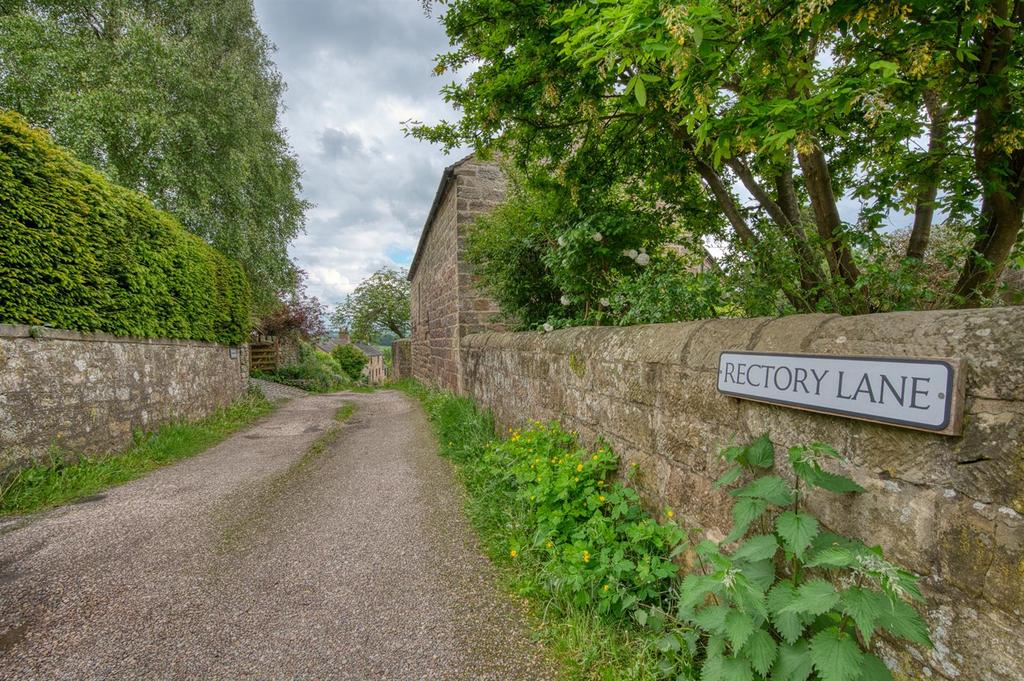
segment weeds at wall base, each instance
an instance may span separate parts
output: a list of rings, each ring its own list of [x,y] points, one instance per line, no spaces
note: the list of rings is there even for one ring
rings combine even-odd
[[[650,632],[637,627],[632,620],[600,612],[596,602],[572,598],[567,591],[552,590],[551,574],[544,575],[545,565],[551,566],[551,556],[533,547],[531,539],[516,530],[522,505],[507,497],[507,487],[483,467],[475,464],[491,446],[501,441],[496,435],[493,421],[489,415],[478,411],[471,400],[429,390],[414,380],[402,380],[391,386],[421,400],[438,437],[440,453],[453,462],[467,491],[465,512],[480,539],[482,547],[498,570],[503,586],[525,602],[536,624],[536,636],[560,664],[565,678],[573,680],[650,681],[666,678],[659,666],[661,655]],[[588,459],[589,472],[608,470],[609,461]],[[582,561],[582,551],[576,551],[570,542],[563,542],[558,546],[573,554],[573,560]],[[582,462],[568,466],[569,476]]]

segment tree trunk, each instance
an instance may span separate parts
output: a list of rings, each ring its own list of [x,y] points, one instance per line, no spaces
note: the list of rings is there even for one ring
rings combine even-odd
[[[695,163],[698,171],[737,234],[742,244],[747,248],[749,252],[753,252],[760,239],[753,231],[741,213],[733,197],[717,172],[713,167],[697,157]],[[779,288],[790,303],[798,310],[806,309],[806,303],[791,290],[778,282],[773,282]],[[755,257],[754,262],[758,268],[764,270],[762,265]],[[765,278],[770,281],[770,276]]]
[[[740,214],[739,209],[729,191],[714,168],[702,160],[695,159],[698,172],[702,177],[743,244],[749,247],[757,243],[758,239],[747,223],[745,218]]]
[[[961,300],[960,307],[978,307],[985,296],[991,295],[1004,269],[1008,258],[1015,244],[1022,225],[1022,210],[1020,200],[1015,201],[1009,196],[986,192],[982,213],[983,225],[973,247],[973,251],[968,257],[954,292]]]
[[[859,270],[853,260],[852,253],[842,231],[842,223],[838,210],[824,153],[816,144],[811,151],[798,154],[806,186],[815,216],[818,232],[822,240],[826,258],[834,278],[848,287],[853,310],[857,313],[869,312],[867,289],[863,286],[859,288],[860,296],[856,295]]]
[[[906,252],[906,257],[922,260],[928,247],[938,189],[942,177],[941,172],[947,145],[947,137],[949,128],[948,107],[942,105],[934,91],[926,90],[924,94],[925,106],[930,119],[929,132],[929,148],[922,172],[922,180],[918,189],[913,226]]]
[[[776,189],[780,204],[791,223],[800,229],[801,216],[800,205],[796,195],[795,186],[792,169],[792,154],[790,151],[787,162],[783,166],[782,170],[776,180]]]
[[[982,221],[973,251],[968,257],[954,292],[960,298],[962,307],[977,307],[983,297],[992,293],[1020,233],[1024,206],[1024,150],[1006,151],[997,138],[1005,129],[1011,116],[1010,85],[1006,70],[1015,36],[1013,24],[998,26],[991,21],[982,35],[977,84],[974,142],[975,172],[983,188]],[[1019,22],[1024,14],[1021,3],[1015,3],[1012,8],[1006,0],[998,0],[992,4],[993,13],[1002,18]]]
[[[799,223],[791,221],[786,209],[772,198],[756,179],[748,166],[741,159],[733,158],[727,162],[745,187],[759,203],[780,230],[795,256],[799,272],[801,291],[810,295],[804,297],[796,307],[802,311],[813,312],[820,297],[820,288],[822,281],[815,257],[807,241],[806,235]],[[792,197],[784,200],[795,201],[795,192]],[[792,180],[792,173],[789,169],[789,176]]]

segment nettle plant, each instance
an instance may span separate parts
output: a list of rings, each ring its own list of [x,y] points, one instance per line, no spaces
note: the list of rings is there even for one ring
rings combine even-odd
[[[766,435],[749,445],[725,448],[723,458],[732,464],[716,485],[731,485],[749,470],[758,477],[732,492],[734,528],[722,542],[704,541],[695,549],[703,570],[682,580],[676,617],[694,630],[680,635],[678,645],[702,664],[701,681],[891,681],[892,677],[884,663],[868,650],[873,638],[881,632],[930,648],[928,628],[910,601],[924,602],[916,576],[886,560],[881,549],[824,530],[803,504],[806,493],[815,488],[841,494],[864,491],[854,480],[825,471],[820,461],[840,456],[829,446],[818,443],[790,448],[787,455],[796,484],[770,472],[775,468],[775,449]],[[742,539],[734,549],[725,548]]]

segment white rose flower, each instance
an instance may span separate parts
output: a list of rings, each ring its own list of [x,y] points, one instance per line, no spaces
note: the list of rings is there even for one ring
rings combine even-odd
[[[599,304],[603,307],[607,307],[611,304],[608,298],[602,298],[599,300]]]
[[[638,255],[637,250],[633,249],[628,249],[623,251],[623,255],[631,259],[636,259]]]
[[[553,326],[549,323],[545,323],[543,326],[543,330],[546,332],[550,332],[553,331]]]
[[[646,266],[650,261],[650,256],[645,253],[640,253],[635,260],[636,263],[641,266]]]
[[[595,232],[592,236],[593,240],[597,242],[601,242],[603,239],[603,235],[599,232]]]
[[[557,242],[560,247],[564,247],[566,245],[566,241],[564,237],[560,235],[557,239]]]
[[[569,297],[566,295],[562,295],[560,299],[561,304],[564,306],[568,306],[571,302]]]

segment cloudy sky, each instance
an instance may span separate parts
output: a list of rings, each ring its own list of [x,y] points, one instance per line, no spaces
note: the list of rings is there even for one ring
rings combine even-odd
[[[307,232],[293,243],[290,254],[309,274],[309,291],[333,307],[364,278],[383,265],[409,265],[443,168],[461,155],[444,156],[440,148],[402,136],[401,122],[410,118],[430,122],[453,115],[438,93],[445,80],[432,76],[433,56],[447,49],[447,39],[437,20],[424,15],[420,0],[254,0],[261,27],[278,48],[274,59],[287,84],[283,121],[303,170],[304,195],[317,206],[308,213]]]

